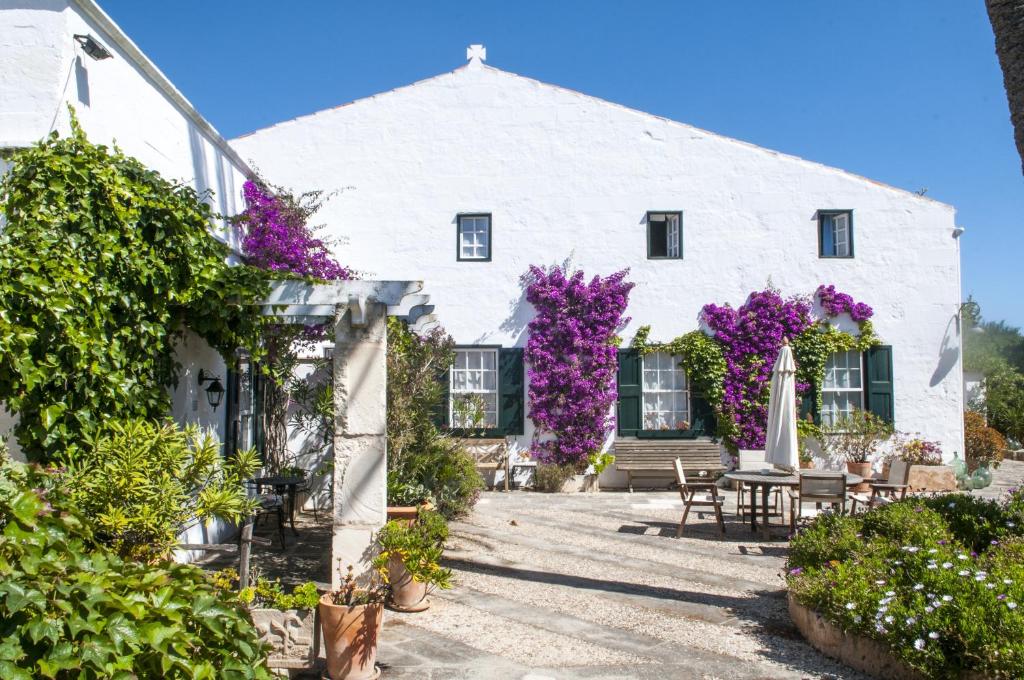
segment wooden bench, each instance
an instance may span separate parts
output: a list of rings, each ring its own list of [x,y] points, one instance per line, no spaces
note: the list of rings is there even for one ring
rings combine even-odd
[[[509,491],[509,460],[507,443],[505,438],[462,438],[460,441],[467,451],[475,459],[475,466],[478,471],[494,471],[496,480],[497,471],[503,471],[504,477],[504,490]],[[491,489],[496,488],[493,483]]]
[[[675,471],[674,462],[676,458],[680,458],[685,472],[699,475],[703,472],[715,479],[725,468],[721,462],[720,445],[708,438],[696,439],[617,439],[614,444],[615,468],[627,473],[629,491],[633,492],[633,477],[668,477],[674,479]]]

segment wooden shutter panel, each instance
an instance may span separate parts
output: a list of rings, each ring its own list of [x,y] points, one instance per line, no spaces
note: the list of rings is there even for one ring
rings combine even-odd
[[[618,354],[618,362],[617,385],[618,394],[617,413],[617,427],[619,436],[636,436],[641,427],[642,405],[642,358],[638,351],[631,349],[619,349]]]
[[[866,409],[891,424],[894,422],[894,392],[892,346],[876,346],[865,352],[866,379],[865,388]]]
[[[434,413],[433,421],[435,426],[443,430],[450,428],[449,413],[450,385],[450,364],[443,369],[438,371],[437,378],[440,388],[440,397]]]
[[[506,435],[522,435],[524,431],[524,353],[522,348],[499,349],[498,363],[499,373],[499,429]]]
[[[820,414],[817,407],[817,397],[821,386],[812,386],[808,392],[801,397],[799,412],[799,419],[806,420],[809,414],[815,424],[820,425]]]
[[[699,436],[714,436],[716,433],[716,420],[714,415],[714,411],[709,401],[702,394],[691,394],[691,429]]]

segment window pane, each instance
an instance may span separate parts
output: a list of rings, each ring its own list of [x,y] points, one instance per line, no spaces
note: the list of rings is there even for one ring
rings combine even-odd
[[[663,219],[656,221],[652,215],[648,225],[649,233],[649,255],[652,257],[666,257],[668,253],[667,236],[667,222]]]

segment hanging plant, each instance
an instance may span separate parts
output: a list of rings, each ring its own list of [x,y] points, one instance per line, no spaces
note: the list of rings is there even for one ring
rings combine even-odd
[[[623,318],[633,284],[626,281],[627,270],[603,278],[597,275],[586,284],[582,270],[569,275],[560,267],[545,269],[532,265],[523,279],[528,301],[536,308],[537,315],[530,323],[525,358],[528,363],[530,410],[529,415],[536,428],[531,454],[541,462],[572,466],[579,471],[586,467],[588,458],[600,450],[611,427],[610,410],[616,399],[617,331],[627,320]]]

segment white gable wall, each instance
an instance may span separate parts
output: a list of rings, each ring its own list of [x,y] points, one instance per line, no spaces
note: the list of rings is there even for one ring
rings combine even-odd
[[[524,345],[531,308],[523,299],[518,277],[532,264],[553,264],[567,259],[590,275],[631,267],[632,292],[626,338],[642,324],[652,325],[652,340],[667,340],[697,327],[700,308],[708,302],[741,304],[750,292],[770,282],[786,295],[812,293],[819,284],[831,284],[874,307],[876,331],[894,349],[896,427],[942,441],[947,454],[962,450],[962,388],[957,317],[960,298],[959,258],[952,207],[840,171],[487,67],[470,66],[404,88],[267,128],[232,142],[241,155],[267,169],[272,181],[297,189],[346,189],[317,216],[329,226],[329,237],[342,239],[341,261],[377,278],[424,279],[442,323],[460,344]],[[647,260],[645,214],[648,210],[683,210],[684,260]],[[819,259],[816,210],[854,209],[855,259]],[[492,262],[456,262],[456,215],[461,212],[493,213]]]

